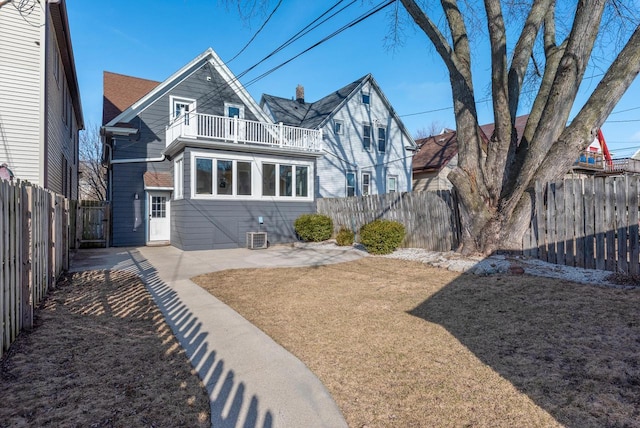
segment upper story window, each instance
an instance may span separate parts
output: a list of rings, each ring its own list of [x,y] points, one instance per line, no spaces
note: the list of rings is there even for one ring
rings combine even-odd
[[[381,152],[385,152],[386,150],[386,128],[382,127],[378,127],[378,151]]]
[[[363,126],[363,148],[368,151],[370,150],[371,146],[371,124],[369,123],[364,123]]]
[[[334,123],[334,132],[339,135],[343,134],[343,121],[339,120],[335,120]]]
[[[225,116],[233,118],[233,117],[237,117],[239,119],[244,119],[245,115],[244,112],[244,106],[239,104],[225,102],[224,106],[225,110]]]
[[[368,92],[362,92],[361,97],[362,95],[362,104],[367,105],[371,104],[370,103],[370,93]]]
[[[196,110],[196,100],[185,98],[181,98],[172,96],[170,97],[171,111],[171,122],[172,122],[179,118],[184,118],[185,125],[189,125],[190,113],[194,113]]]

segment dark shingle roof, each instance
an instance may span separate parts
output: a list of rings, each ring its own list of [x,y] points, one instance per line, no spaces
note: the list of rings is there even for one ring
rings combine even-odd
[[[319,128],[323,123],[345,99],[371,75],[369,74],[353,82],[313,103],[300,102],[288,99],[265,94],[263,98],[268,105],[273,115],[276,122],[282,122],[287,125],[313,129]]]
[[[416,143],[419,148],[413,159],[413,171],[438,171],[448,164],[451,159],[458,153],[457,134],[455,130],[437,135],[417,140]],[[523,134],[529,115],[516,117],[515,126],[519,141]],[[492,123],[480,126],[488,142],[496,126]]]

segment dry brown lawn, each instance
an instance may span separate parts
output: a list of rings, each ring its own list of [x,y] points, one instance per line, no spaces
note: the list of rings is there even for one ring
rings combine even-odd
[[[462,275],[412,262],[370,256],[355,262],[321,267],[231,270],[200,276],[193,280],[238,311],[307,364],[328,387],[351,427],[464,427],[550,427],[563,425],[573,427],[640,427],[640,291],[581,285],[564,281],[526,276],[482,276]]]
[[[126,272],[93,271],[69,275],[50,295],[36,312],[35,327],[32,331],[21,335],[1,361],[0,404],[0,427],[76,426],[81,427],[204,427],[210,425],[209,401],[204,387],[193,370],[185,354],[139,278]]]

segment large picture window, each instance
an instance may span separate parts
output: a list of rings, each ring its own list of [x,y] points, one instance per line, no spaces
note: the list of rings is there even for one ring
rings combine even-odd
[[[246,156],[234,154],[229,154],[230,158],[217,158],[214,154],[194,153],[192,157],[192,198],[228,198],[251,199],[271,198],[292,200],[299,199],[312,200],[313,172],[312,161],[301,161],[281,162],[275,159],[268,158],[258,159],[254,156]],[[181,160],[175,163],[175,172],[179,171],[183,166]],[[176,178],[176,188],[178,183]]]

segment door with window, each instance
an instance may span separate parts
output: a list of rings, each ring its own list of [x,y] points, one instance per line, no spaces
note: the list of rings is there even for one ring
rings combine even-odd
[[[237,141],[237,139],[241,141],[245,139],[244,109],[244,106],[237,104],[225,103],[225,115],[230,118],[236,118],[239,120],[229,120],[227,128],[227,138]]]
[[[170,196],[170,192],[148,192],[148,241],[170,241],[170,206],[169,202]]]

